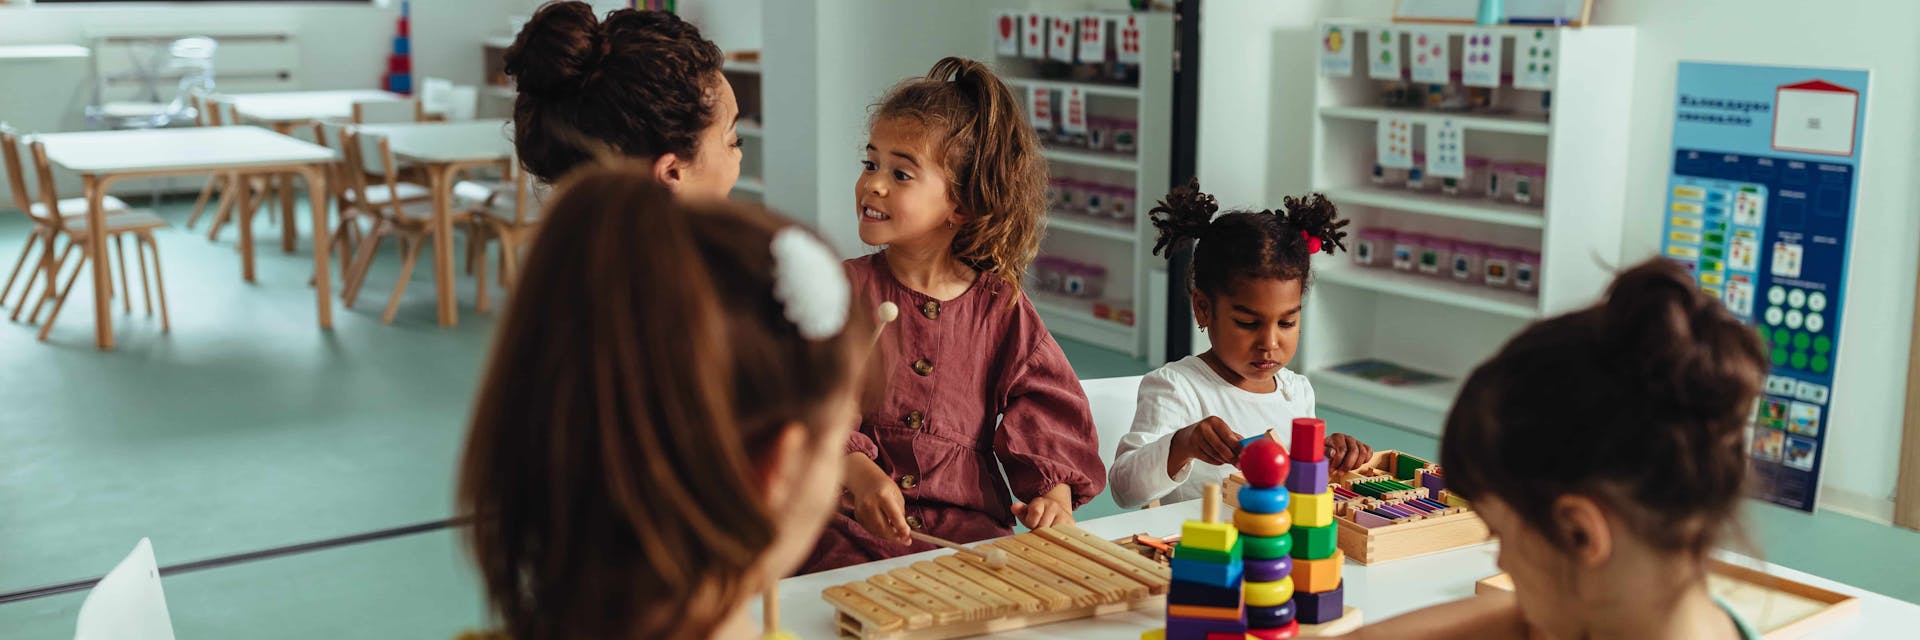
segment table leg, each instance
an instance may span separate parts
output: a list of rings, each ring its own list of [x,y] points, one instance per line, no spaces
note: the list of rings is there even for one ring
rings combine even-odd
[[[438,306],[438,318],[440,326],[451,327],[457,326],[456,293],[454,286],[454,274],[451,215],[451,187],[453,168],[451,164],[435,164],[428,167],[433,198],[433,236],[435,287]]]
[[[104,211],[105,185],[97,175],[86,175],[82,178],[88,203],[87,216],[88,228],[93,231],[87,234],[88,251],[97,258],[86,266],[91,270],[93,285],[93,301],[97,349],[104,351],[114,349],[114,339],[109,300],[109,277],[111,269],[102,267],[111,263],[100,258],[106,256],[106,227]]]
[[[284,253],[292,253],[296,252],[297,234],[296,215],[295,211],[294,174],[290,173],[285,173],[280,175],[280,204],[282,219],[282,248]]]
[[[236,220],[239,232],[239,248],[243,265],[243,281],[250,283],[256,282],[253,225],[253,220],[257,211],[257,206],[266,200],[267,194],[261,193],[257,199],[252,195],[245,195]],[[271,184],[270,177],[266,184]]]
[[[331,329],[331,305],[329,264],[330,250],[329,229],[327,224],[328,200],[328,173],[324,166],[310,166],[300,169],[307,182],[311,202],[313,223],[314,285],[317,297],[319,326],[323,329]],[[289,227],[292,221],[288,219]]]

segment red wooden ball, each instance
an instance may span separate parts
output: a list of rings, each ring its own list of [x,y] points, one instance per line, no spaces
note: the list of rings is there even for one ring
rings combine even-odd
[[[1289,470],[1289,461],[1286,450],[1272,439],[1263,437],[1244,448],[1240,455],[1239,466],[1244,476],[1251,485],[1261,488],[1269,488],[1278,486],[1285,481]]]

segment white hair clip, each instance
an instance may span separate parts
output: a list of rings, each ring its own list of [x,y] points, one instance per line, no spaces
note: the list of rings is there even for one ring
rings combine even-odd
[[[803,337],[809,340],[822,340],[839,334],[846,325],[852,288],[837,255],[814,235],[797,226],[790,226],[775,233],[770,249],[774,262],[774,296],[783,304],[786,318],[796,326]]]

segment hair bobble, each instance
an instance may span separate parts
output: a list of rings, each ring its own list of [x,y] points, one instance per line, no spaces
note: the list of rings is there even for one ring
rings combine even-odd
[[[803,338],[815,341],[825,340],[839,334],[846,324],[851,296],[851,287],[840,261],[830,248],[809,232],[798,226],[790,226],[774,234],[770,249],[774,262],[774,297],[782,303],[785,317],[794,324]]]

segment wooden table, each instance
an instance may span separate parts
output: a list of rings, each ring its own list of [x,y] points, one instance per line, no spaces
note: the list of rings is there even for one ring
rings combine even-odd
[[[297,128],[325,121],[345,121],[351,119],[355,103],[405,100],[405,96],[381,90],[321,90],[235,94],[226,97],[232,101],[235,114],[244,122],[263,124],[282,134],[289,135]],[[293,223],[293,193],[290,176],[283,176],[278,187],[283,215],[282,250],[289,253],[295,251],[296,233]]]
[[[367,125],[360,127],[361,132],[386,138],[395,157],[426,169],[433,199],[434,253],[435,287],[438,305],[438,321],[441,326],[451,327],[457,324],[452,235],[452,191],[456,175],[461,171],[484,166],[503,165],[512,157],[513,147],[509,121],[492,119],[464,122]]]
[[[50,134],[37,137],[45,144],[50,163],[81,175],[88,204],[86,215],[89,229],[106,229],[103,202],[108,186],[122,179],[164,177],[243,171],[250,174],[283,174],[304,176],[310,193],[314,226],[314,285],[317,291],[318,319],[322,329],[331,329],[330,283],[328,277],[326,167],[337,159],[332,150],[256,127],[239,126],[151,130],[106,131]],[[107,233],[88,234],[88,248],[96,258],[91,262],[97,347],[110,351],[114,345],[108,292],[110,269],[103,268]],[[240,216],[244,277],[251,282],[255,276],[251,246],[251,216]]]
[[[1501,572],[1496,566],[1497,544],[1488,543],[1425,556],[1365,566],[1349,561],[1342,567],[1346,604],[1360,608],[1367,623],[1381,621],[1410,611],[1474,595],[1475,582]],[[939,550],[787,579],[779,583],[783,627],[803,638],[837,638],[834,609],[822,599],[822,590],[954,552]],[[1920,606],[1783,567],[1723,553],[1719,557],[1766,570],[1770,574],[1857,596],[1862,603],[1858,614],[1804,636],[1814,638],[1884,638],[1909,637],[1920,622]],[[994,638],[1035,639],[1137,638],[1144,631],[1165,626],[1164,610],[1147,609],[1082,619],[994,634]],[[1200,501],[1196,500],[1080,522],[1079,527],[1102,538],[1116,539],[1140,532],[1160,536],[1177,535],[1183,521],[1200,518]],[[760,616],[758,603],[750,606],[757,629]]]

